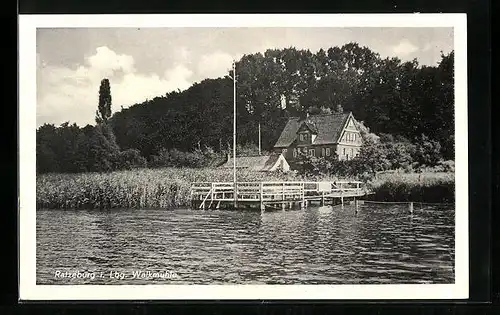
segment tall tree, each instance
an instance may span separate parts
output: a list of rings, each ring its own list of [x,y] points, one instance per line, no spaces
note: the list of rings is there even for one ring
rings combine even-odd
[[[99,90],[99,98],[98,109],[96,112],[96,121],[99,125],[99,123],[106,123],[111,116],[111,104],[112,102],[110,84],[108,79],[104,78],[101,82]]]

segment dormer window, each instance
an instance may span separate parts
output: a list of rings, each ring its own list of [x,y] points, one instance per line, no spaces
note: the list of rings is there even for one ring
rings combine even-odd
[[[308,134],[306,133],[300,133],[299,136],[300,141],[304,141],[304,142],[308,140]]]

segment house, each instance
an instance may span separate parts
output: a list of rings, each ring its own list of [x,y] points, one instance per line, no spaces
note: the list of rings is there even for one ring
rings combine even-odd
[[[339,113],[324,115],[308,115],[304,117],[290,117],[274,147],[274,151],[278,153],[282,153],[289,162],[294,161],[301,152],[310,155],[318,157],[331,157],[337,155],[339,160],[348,160],[358,155],[362,144],[361,134],[356,126],[354,116],[350,113]]]
[[[242,156],[236,156],[236,169],[247,169],[257,171],[270,172],[280,170],[286,172],[290,170],[290,166],[283,155],[279,153],[275,153],[268,155]],[[233,158],[228,156],[227,162],[220,167],[227,168],[233,168]]]

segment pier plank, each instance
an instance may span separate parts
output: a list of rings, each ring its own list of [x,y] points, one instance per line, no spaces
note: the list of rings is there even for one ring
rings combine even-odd
[[[212,204],[216,204],[217,209],[226,203],[226,205],[241,201],[247,205],[256,204],[263,212],[267,205],[274,204],[290,205],[294,203],[300,203],[301,207],[306,207],[309,201],[321,201],[322,205],[327,201],[339,198],[343,205],[344,198],[354,198],[364,196],[371,193],[364,187],[364,183],[359,181],[313,182],[294,182],[284,181],[280,182],[240,182],[236,183],[236,195],[233,182],[197,182],[192,184],[190,192],[192,204],[199,202],[198,209],[210,208]],[[283,209],[282,205],[279,209]]]

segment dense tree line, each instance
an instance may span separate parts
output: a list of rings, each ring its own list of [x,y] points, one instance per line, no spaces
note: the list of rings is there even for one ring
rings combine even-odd
[[[350,111],[375,134],[386,134],[398,140],[392,142],[416,144],[430,141],[437,144],[440,158],[447,160],[454,158],[454,52],[444,55],[437,66],[420,66],[416,60],[403,62],[397,58],[382,58],[376,53],[355,43],[350,43],[340,47],[334,47],[314,53],[308,50],[298,50],[294,48],[278,49],[243,56],[236,64],[238,145],[255,145],[258,140],[258,123],[261,123],[262,147],[266,151],[272,148],[288,118],[307,112],[311,113],[345,111]],[[92,159],[97,160],[99,144],[107,147],[106,152],[116,145],[114,156],[120,156],[117,152],[127,152],[127,157],[114,158],[115,168],[129,157],[132,161],[126,166],[143,164],[158,165],[164,160],[172,165],[172,156],[198,152],[204,156],[229,149],[232,144],[233,86],[233,74],[231,70],[224,78],[202,80],[184,91],[174,91],[111,114],[103,104],[111,103],[111,98],[99,97],[97,127],[89,126],[81,128],[75,125],[64,124],[59,127],[44,125],[37,130],[37,165],[39,171],[71,171],[94,170]],[[106,145],[101,135],[110,140]]]

